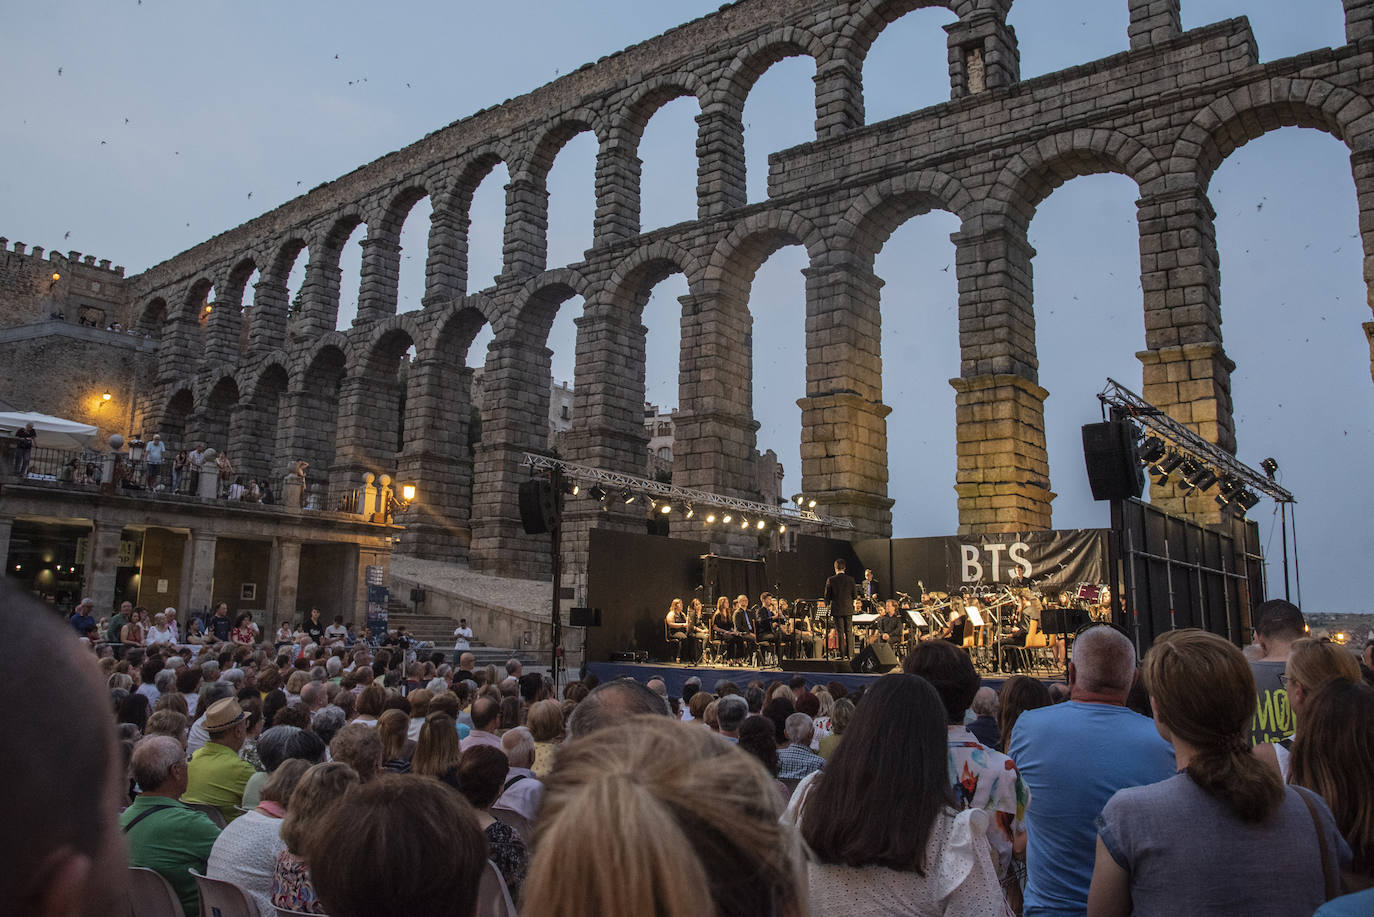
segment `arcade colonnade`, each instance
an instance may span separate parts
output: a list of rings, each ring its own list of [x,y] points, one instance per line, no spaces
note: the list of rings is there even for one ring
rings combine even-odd
[[[785,244],[805,246],[807,383],[803,395],[802,486],[828,514],[850,517],[860,538],[891,533],[876,253],[902,222],[935,209],[954,213],[961,371],[956,379],[959,528],[987,532],[1050,528],[1052,502],[1036,348],[1030,223],[1040,202],[1071,177],[1108,171],[1129,176],[1139,187],[1143,395],[1210,440],[1234,451],[1229,360],[1222,345],[1218,255],[1207,183],[1222,160],[1247,141],[1285,125],[1320,128],[1349,145],[1364,240],[1366,281],[1374,277],[1374,93],[1374,0],[1345,0],[1348,44],[1262,65],[1244,18],[1182,32],[1179,0],[1114,0],[1130,4],[1129,52],[1022,82],[1015,34],[1005,23],[1011,0],[743,0],[432,134],[131,278],[139,326],[160,336],[157,383],[139,402],[143,426],[170,439],[225,444],[245,472],[277,476],[297,458],[339,487],[368,470],[415,481],[421,490],[401,549],[429,557],[469,557],[479,570],[530,575],[543,571],[544,539],[522,534],[517,503],[521,452],[546,447],[550,370],[549,331],[560,306],[578,296],[574,427],[564,458],[631,474],[642,468],[645,335],[641,312],[655,284],[674,274],[685,275],[674,484],[749,498],[754,485],[750,287],[760,263]],[[863,58],[884,27],[915,7],[949,7],[950,102],[868,126],[863,111]],[[742,111],[753,84],[775,61],[798,55],[815,59],[815,141],[772,155],[766,202],[746,204]],[[657,109],[682,96],[697,100],[697,220],[641,233],[639,137]],[[598,141],[593,247],[574,265],[547,265],[548,172],[564,143],[588,130]],[[476,291],[467,273],[469,210],[476,185],[501,162],[508,168],[502,274]],[[424,197],[432,204],[422,308],[396,315],[401,224]],[[338,332],[341,245],[365,224],[358,318]],[[472,423],[468,348],[490,326],[479,442]],[[1156,491],[1171,508],[1205,520],[1211,501]],[[301,292],[288,302],[287,275],[304,252],[309,262]],[[581,512],[576,527],[640,524],[622,516]]]

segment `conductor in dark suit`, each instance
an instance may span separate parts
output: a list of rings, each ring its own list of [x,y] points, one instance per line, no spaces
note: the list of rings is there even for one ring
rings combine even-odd
[[[846,563],[842,558],[834,561],[835,573],[827,581],[825,589],[825,598],[833,616],[839,635],[839,647],[844,659],[851,658],[853,654],[851,644],[853,605],[857,592],[855,581],[846,572]]]

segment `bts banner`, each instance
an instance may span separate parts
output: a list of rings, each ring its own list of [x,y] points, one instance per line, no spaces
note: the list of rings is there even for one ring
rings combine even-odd
[[[947,581],[950,586],[982,584],[1008,584],[1016,580],[1057,585],[1107,582],[1106,530],[1066,530],[1060,531],[964,536],[946,539],[946,557]]]

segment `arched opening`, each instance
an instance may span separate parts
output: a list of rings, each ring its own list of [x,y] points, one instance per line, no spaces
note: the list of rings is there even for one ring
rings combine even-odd
[[[335,459],[341,389],[346,370],[345,354],[337,346],[325,345],[314,355],[304,373],[293,380],[288,400],[292,416],[288,425],[291,447],[288,463],[304,459],[309,465],[308,481],[312,490],[320,482],[327,480]],[[317,505],[324,505],[321,492]]]
[[[189,419],[194,407],[193,392],[188,388],[183,388],[173,394],[167,402],[156,430],[160,434],[170,450],[175,451],[188,448],[186,441],[186,433]]]
[[[806,250],[798,244],[787,244],[768,256],[758,268],[749,291],[748,310],[753,329],[748,342],[752,365],[752,414],[759,426],[756,438],[756,491],[760,497],[779,486],[784,497],[802,489],[802,473],[821,456],[803,454],[802,410],[797,401],[807,395],[806,283],[802,271],[809,266]],[[784,473],[779,484],[774,464],[765,460],[771,450]]]
[[[262,278],[262,274],[258,268],[250,263],[251,271],[238,287],[238,301],[241,305],[239,312],[239,320],[236,344],[239,354],[246,354],[248,350],[257,288]]]
[[[399,256],[396,307],[397,314],[421,309],[426,292],[426,279],[429,242],[433,209],[431,198],[425,195],[411,205],[408,212],[404,215],[398,238],[400,249]]]
[[[365,223],[357,222],[336,249],[339,278],[337,308],[334,314],[333,330],[346,330],[351,327],[358,314],[358,307],[362,276],[363,244],[369,230]]]
[[[205,442],[209,447],[221,452],[229,450],[229,428],[232,415],[239,402],[240,394],[237,384],[231,376],[225,376],[219,380],[209,392],[203,404],[197,409],[196,440]],[[237,459],[231,455],[231,460]]]
[[[934,211],[905,220],[889,236],[874,259],[874,274],[884,282],[879,294],[881,318],[882,401],[891,411],[887,418],[888,497],[893,500],[893,537],[947,536],[958,531],[958,503],[954,488],[957,472],[955,393],[947,381],[960,375],[960,355],[957,270],[950,235],[959,230],[959,218],[943,211]]]
[[[772,153],[817,139],[813,121],[800,116],[809,111],[814,112],[816,63],[810,56],[797,56],[795,49],[778,49],[773,56],[780,57],[763,72],[749,90],[743,114],[747,198],[750,203],[767,200],[768,156]],[[787,52],[795,56],[781,58]]]
[[[1302,605],[1330,612],[1358,612],[1368,605],[1349,587],[1350,572],[1366,563],[1362,540],[1348,536],[1349,521],[1374,515],[1374,492],[1362,483],[1374,448],[1374,421],[1371,417],[1370,345],[1360,324],[1371,319],[1362,272],[1363,251],[1348,149],[1332,137],[1313,130],[1282,129],[1268,133],[1229,155],[1211,178],[1208,196],[1215,207],[1225,351],[1237,366],[1230,376],[1239,459],[1254,467],[1271,455],[1279,463],[1278,480],[1298,498]],[[1267,498],[1247,515],[1258,523],[1268,562],[1268,596],[1284,596],[1279,516]],[[1292,601],[1300,599],[1293,581]]]
[[[1047,4],[1018,0],[1012,4],[1007,23],[1015,30],[1021,57],[1021,74],[1024,79],[1062,70],[1110,56],[1128,49],[1130,16],[1127,0],[1054,0],[1053,9]],[[1185,0],[1185,11],[1195,0]]]
[[[134,328],[136,334],[146,339],[157,341],[161,339],[163,328],[167,322],[168,312],[165,299],[158,297],[149,301],[144,307],[140,313]]]
[[[570,139],[559,149],[547,174],[546,185],[548,193],[547,263],[551,268],[582,262],[593,241],[593,229],[596,210],[596,184],[595,180],[598,145],[595,134],[589,130],[583,130]]]
[[[1139,187],[1129,177],[1118,174],[1095,174],[1072,179],[1039,204],[1029,228],[1029,241],[1037,253],[1034,262],[1034,309],[1040,385],[1049,393],[1044,406],[1044,424],[1051,486],[1057,495],[1052,506],[1055,528],[1099,528],[1109,526],[1109,503],[1093,501],[1084,462],[1081,426],[1103,420],[1097,396],[1110,376],[1139,393],[1143,388],[1141,365],[1134,355],[1145,348],[1136,200],[1141,196]]]
[[[215,294],[212,282],[208,280],[199,280],[192,285],[180,320],[190,332],[186,344],[189,349],[188,357],[197,365],[205,358],[208,335],[209,320],[214,308]]]
[[[673,415],[679,404],[679,383],[681,363],[685,359],[696,360],[697,354],[684,354],[682,350],[682,306],[679,298],[689,293],[686,276],[678,271],[664,278],[653,286],[642,309],[641,322],[646,328],[644,397],[646,431],[649,435],[648,452],[648,468],[651,478],[662,473],[672,474],[677,434],[672,420],[662,421],[663,417]]]
[[[549,358],[549,403],[547,413],[549,431],[547,447],[563,455],[567,454],[565,435],[573,430],[576,423],[585,419],[577,417],[574,405],[574,385],[577,368],[577,343],[578,333],[576,319],[583,314],[584,302],[581,296],[574,295],[557,304],[547,336],[547,347],[552,352]]]
[[[642,163],[640,177],[640,224],[641,232],[697,219],[697,145],[699,104],[695,96],[676,97],[659,107],[648,120],[643,129],[638,147],[638,156]]]
[[[467,233],[467,252],[468,262],[466,294],[489,288],[504,271],[504,237],[506,221],[506,187],[510,182],[509,171],[504,163],[499,162],[480,180],[472,194],[468,212],[470,221]]]
[[[1242,16],[1249,20],[1254,32],[1261,62],[1294,56],[1325,47],[1339,47],[1345,44],[1345,22],[1343,4],[1337,0],[1319,0],[1298,4],[1259,4],[1243,0],[1186,0],[1180,5],[1183,28],[1188,30]]]
[[[927,7],[909,12],[884,27],[869,49],[863,63],[863,96],[865,123],[875,123],[948,101],[951,94],[948,55],[948,36],[943,27],[957,20],[953,13],[942,7]]]

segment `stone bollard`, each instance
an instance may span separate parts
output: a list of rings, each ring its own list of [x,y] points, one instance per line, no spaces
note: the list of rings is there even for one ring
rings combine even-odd
[[[197,493],[196,495],[202,498],[216,499],[218,495],[219,470],[216,464],[217,452],[213,449],[206,449],[204,463],[200,472]]]
[[[303,502],[304,478],[300,475],[292,472],[285,475],[282,483],[281,500],[286,511],[299,514],[302,510]]]

